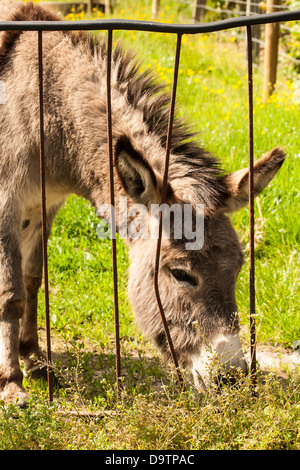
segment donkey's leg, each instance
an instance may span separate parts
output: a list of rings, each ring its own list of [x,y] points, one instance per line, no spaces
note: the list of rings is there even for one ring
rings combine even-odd
[[[36,245],[36,255],[37,263],[35,269],[31,270],[27,268],[24,274],[24,281],[26,292],[26,300],[24,314],[20,323],[19,350],[20,356],[24,362],[25,373],[30,372],[33,378],[38,378],[44,375],[45,368],[41,366],[41,362],[45,363],[45,354],[40,350],[38,339],[37,311],[38,303],[38,291],[42,282],[42,251],[39,245]],[[37,265],[41,265],[39,270]],[[40,254],[40,259],[37,258]]]
[[[26,301],[24,314],[21,320],[19,344],[20,356],[23,360],[26,373],[30,373],[32,378],[46,377],[46,359],[45,355],[39,347],[37,318],[38,298],[38,291],[42,282],[43,261],[42,242],[42,236],[40,210],[34,214],[30,214],[31,218],[26,221],[27,228],[23,229],[23,241],[22,245],[23,263],[24,282],[26,290]],[[47,239],[50,232],[52,223],[54,219],[60,204],[51,209],[47,214]]]
[[[6,403],[17,402],[22,407],[26,402],[27,396],[22,386],[22,374],[19,363],[19,350],[18,346],[19,320],[22,316],[24,308],[25,298],[25,292],[23,283],[20,246],[20,212],[17,203],[9,200],[5,194],[1,194],[0,203],[0,399]]]

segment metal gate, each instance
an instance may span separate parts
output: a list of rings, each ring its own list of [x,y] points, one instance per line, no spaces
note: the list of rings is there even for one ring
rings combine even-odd
[[[149,32],[170,33],[177,36],[176,48],[166,145],[165,163],[161,204],[165,202],[168,175],[169,163],[179,66],[182,35],[209,33],[240,27],[245,27],[247,36],[248,86],[248,142],[249,164],[249,234],[250,280],[249,294],[250,298],[250,354],[251,360],[250,369],[252,388],[252,392],[255,396],[256,374],[256,339],[255,316],[255,271],[254,248],[254,202],[253,179],[253,104],[252,41],[252,26],[265,24],[300,20],[300,11],[291,11],[266,14],[246,17],[241,17],[213,22],[194,25],[183,25],[167,24],[144,21],[110,19],[106,20],[78,21],[56,21],[0,22],[0,31],[37,31],[39,87],[40,123],[40,165],[42,228],[44,275],[47,358],[47,367],[49,402],[53,401],[52,369],[50,319],[48,268],[46,232],[46,193],[45,170],[43,83],[43,31],[107,31],[107,75],[106,80],[107,88],[106,92],[107,100],[107,134],[110,177],[110,203],[113,208],[115,203],[114,185],[112,135],[111,102],[111,70],[113,35],[113,30],[129,30]],[[162,233],[162,213],[160,210],[159,227],[159,234],[157,242],[154,278],[154,290],[161,318],[180,386],[183,387],[183,380],[165,316],[160,296],[158,282]],[[116,238],[112,232],[111,240],[112,248],[114,306],[116,370],[117,393],[120,394],[121,384],[121,372],[119,320],[118,285],[116,242]],[[110,218],[113,223],[113,210]],[[116,224],[112,223],[112,231]]]

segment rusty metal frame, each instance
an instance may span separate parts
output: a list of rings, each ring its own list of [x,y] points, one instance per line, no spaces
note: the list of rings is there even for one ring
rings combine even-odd
[[[248,75],[248,141],[249,163],[249,257],[250,261],[249,266],[249,281],[250,309],[249,315],[250,317],[250,370],[252,382],[252,391],[253,395],[257,394],[255,389],[257,379],[256,360],[256,338],[255,315],[255,269],[254,246],[254,228],[255,224],[254,215],[254,183],[253,178],[254,157],[253,114],[253,71],[252,48],[252,29],[250,25],[247,25],[247,53]]]
[[[251,361],[250,370],[253,386],[252,391],[255,396],[256,374],[255,289],[254,227],[253,153],[253,86],[252,53],[252,25],[300,20],[300,11],[289,11],[245,17],[241,17],[195,25],[175,25],[143,21],[123,20],[100,20],[72,22],[68,21],[60,22],[56,21],[0,22],[0,31],[38,31],[38,66],[39,88],[40,130],[40,170],[41,192],[42,239],[43,249],[45,307],[46,327],[47,359],[48,392],[49,402],[53,401],[52,361],[51,351],[49,286],[47,247],[48,232],[47,227],[46,202],[45,159],[44,120],[43,75],[43,31],[97,31],[104,30],[108,31],[107,47],[107,132],[110,184],[110,196],[111,206],[114,207],[114,181],[111,108],[111,71],[113,30],[130,30],[150,32],[172,33],[177,35],[177,39],[167,139],[162,197],[162,204],[165,200],[167,183],[175,106],[182,35],[207,33],[240,27],[246,27],[247,37],[248,83],[248,108],[249,112],[248,125],[249,167],[249,228],[250,286],[249,290],[250,298],[250,345]],[[121,383],[121,372],[118,293],[117,257],[114,216],[113,210],[111,215],[113,280],[114,302],[115,340],[117,393],[120,397]],[[154,290],[165,333],[180,386],[183,387],[183,380],[169,330],[160,296],[158,283],[162,230],[162,215],[160,211],[159,228],[159,235],[157,243],[154,278]]]
[[[172,134],[172,130],[174,118],[176,95],[181,47],[182,34],[178,33],[177,38],[175,60],[173,77],[173,81],[168,126],[166,146],[165,166],[163,180],[161,204],[165,202],[167,190],[168,176],[169,165],[171,146]],[[159,212],[159,234],[157,242],[154,276],[154,290],[160,314],[169,348],[180,386],[183,388],[183,379],[181,374],[177,357],[169,330],[160,296],[158,283],[162,233],[162,211]]]
[[[49,401],[53,401],[53,373],[51,365],[52,363],[51,342],[50,319],[49,289],[48,270],[47,239],[47,226],[46,203],[46,191],[45,168],[45,153],[44,130],[44,110],[43,87],[43,62],[42,58],[43,40],[42,31],[38,31],[38,62],[39,84],[39,95],[40,129],[40,173],[41,195],[41,209],[42,231],[43,268],[44,270],[44,288],[45,308],[46,330],[46,337],[47,353],[46,357]]]
[[[118,285],[117,262],[116,233],[115,211],[113,209],[115,206],[114,183],[113,158],[112,133],[111,104],[111,74],[113,29],[108,30],[107,49],[107,88],[106,92],[107,98],[107,130],[108,144],[109,166],[110,195],[111,211],[111,237],[112,253],[113,275],[114,308],[115,339],[116,365],[116,386],[118,398],[120,396],[121,380],[121,369],[120,346],[119,319]]]

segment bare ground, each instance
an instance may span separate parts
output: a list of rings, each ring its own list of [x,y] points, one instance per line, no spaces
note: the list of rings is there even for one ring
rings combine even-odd
[[[136,379],[139,380],[141,377],[139,370],[142,361],[144,365],[144,374],[149,373],[152,377],[152,390],[160,388],[164,381],[163,374],[159,377],[154,376],[153,371],[163,370],[164,366],[157,353],[149,343],[142,344],[138,344],[132,339],[122,339],[121,344],[121,359],[122,375],[125,380],[130,376],[129,370],[135,370]],[[285,348],[281,346],[274,346],[258,343],[256,349],[257,369],[264,375],[270,372],[283,381],[287,380],[290,373],[300,373],[300,355],[299,350],[295,351],[291,348]],[[95,366],[94,377],[95,380],[99,379],[103,373],[114,368],[115,364],[114,353],[114,341],[112,337],[109,349],[103,350],[98,344],[86,342],[84,344],[84,348],[79,351],[90,354],[90,367]],[[72,351],[73,347],[65,341],[55,335],[52,339],[52,358],[54,362],[58,361],[61,368],[67,370],[70,354],[76,355],[76,348]],[[244,349],[247,362],[250,364],[250,348],[244,344]],[[41,341],[45,350],[45,341]],[[44,337],[44,330],[41,335]]]

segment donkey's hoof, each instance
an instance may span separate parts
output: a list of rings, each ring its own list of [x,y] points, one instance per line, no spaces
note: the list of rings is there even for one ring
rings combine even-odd
[[[32,378],[30,379],[37,380],[42,379],[47,381],[47,371],[46,356],[38,347],[37,351],[29,356],[28,355],[23,357],[22,358],[24,362],[24,376]]]
[[[0,392],[0,401],[3,401],[5,405],[10,404],[14,404],[20,407],[21,408],[23,408],[27,406],[28,399],[28,395],[22,386],[13,382],[10,382],[5,385],[4,389]]]
[[[48,370],[47,365],[43,364],[37,364],[33,365],[30,369],[25,369],[24,374],[24,375],[32,380],[43,380],[44,382],[48,382]],[[52,369],[51,374],[52,385],[57,389],[61,387],[61,385],[58,379]]]
[[[25,369],[24,373],[26,377],[29,377],[34,380],[39,380],[41,379],[47,381],[47,366],[46,366],[42,364],[37,364],[27,369]]]

